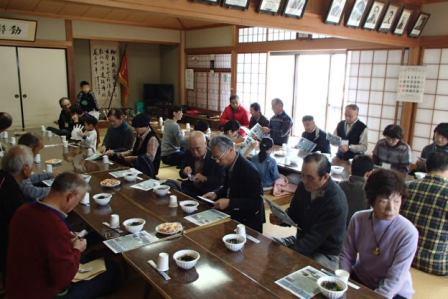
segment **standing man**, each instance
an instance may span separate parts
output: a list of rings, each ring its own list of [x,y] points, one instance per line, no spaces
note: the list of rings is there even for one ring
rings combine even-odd
[[[316,146],[313,150],[313,152],[318,151],[322,153],[331,153],[330,148],[330,144],[327,139],[327,135],[325,131],[319,129],[316,125],[313,116],[307,115],[302,118],[302,122],[305,130],[302,134],[302,137],[316,144]]]
[[[263,224],[265,221],[265,213],[263,200],[262,196],[263,192],[260,175],[252,163],[245,158],[236,151],[233,141],[225,136],[216,136],[210,142],[210,147],[213,159],[221,166],[227,168],[227,172],[224,179],[224,186],[217,191],[204,194],[205,197],[215,201],[215,208],[221,210],[231,215],[232,219],[236,220],[262,233]]]
[[[180,177],[189,179],[182,181],[181,188],[182,192],[194,197],[195,196],[200,195],[219,189],[223,184],[225,173],[224,168],[222,167],[213,160],[211,151],[207,147],[207,142],[205,134],[199,131],[194,131],[190,134],[189,141],[190,147],[186,152],[181,164]]]
[[[261,108],[259,104],[257,103],[252,103],[250,106],[250,112],[251,116],[249,125],[249,129],[250,129],[256,125],[257,123],[261,125],[263,127],[268,127],[269,125],[269,121],[261,112]]]
[[[266,134],[269,133],[271,138],[273,139],[275,145],[281,145],[288,142],[289,137],[291,130],[293,124],[291,118],[285,113],[282,100],[278,98],[274,98],[272,101],[272,108],[274,115],[270,120],[269,127],[264,127],[263,129]]]
[[[231,95],[230,98],[230,103],[225,109],[220,118],[220,126],[224,126],[227,122],[231,120],[235,120],[239,122],[242,126],[248,127],[249,125],[249,113],[244,107],[240,105],[239,101],[239,97],[236,95]]]
[[[341,142],[337,153],[337,157],[342,160],[347,160],[352,159],[356,155],[365,153],[367,151],[368,131],[367,127],[364,123],[360,121],[358,117],[359,111],[359,107],[354,104],[350,104],[345,107],[345,120],[339,122],[335,131],[333,133],[341,138]]]

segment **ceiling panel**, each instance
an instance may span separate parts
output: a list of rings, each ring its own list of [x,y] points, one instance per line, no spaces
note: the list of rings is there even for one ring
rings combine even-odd
[[[9,2],[8,9],[29,10],[32,10],[38,5],[41,0],[13,0]]]
[[[85,17],[98,18],[106,18],[108,15],[112,10],[112,8],[103,7],[97,6],[91,6],[84,14],[83,16]]]
[[[49,0],[42,0],[35,9],[35,11],[45,13],[52,13],[56,14],[60,11],[62,10],[62,9],[65,5],[65,3],[59,1]]]
[[[69,3],[67,3],[62,9],[62,10],[57,13],[61,15],[74,16],[81,16],[85,14],[89,8],[89,6],[88,5]]]

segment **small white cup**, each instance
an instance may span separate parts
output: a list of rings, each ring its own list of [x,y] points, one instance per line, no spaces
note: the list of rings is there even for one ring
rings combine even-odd
[[[164,131],[164,127],[165,126],[161,125],[161,130],[162,134]]]
[[[52,173],[53,172],[53,168],[52,164],[47,164],[46,167],[46,172],[48,173]]]
[[[8,132],[6,131],[4,131],[2,135],[3,138],[6,139],[8,138]]]
[[[177,196],[175,195],[170,195],[169,202],[169,207],[174,208],[178,207],[178,203]]]
[[[39,164],[40,162],[41,164],[41,158],[40,154],[36,154],[34,161],[35,159],[35,163]]]
[[[87,156],[89,157],[93,155],[94,153],[92,148],[88,148],[87,151]]]
[[[186,130],[188,133],[191,129],[190,123],[186,123]]]
[[[61,137],[62,142],[66,141],[66,137],[67,136],[63,135]]]
[[[53,132],[51,131],[47,131],[48,136],[50,139],[53,135]]]
[[[112,214],[110,217],[110,224],[111,228],[118,228],[120,225],[120,219],[118,214]]]
[[[3,150],[0,150],[0,158],[3,158],[5,153]]]
[[[12,144],[13,146],[16,145],[16,137],[12,136],[10,139],[11,146]]]
[[[168,271],[169,269],[169,255],[168,253],[162,252],[163,253],[159,253],[157,263],[157,267],[159,271]]]
[[[242,236],[246,237],[246,228],[244,224],[238,224],[236,228],[236,233]]]
[[[159,117],[159,125],[162,126],[163,124],[163,118],[161,117]]]
[[[103,155],[102,158],[103,163],[108,164],[110,162],[109,159],[108,155]]]
[[[340,269],[336,270],[335,271],[335,275],[340,279],[346,283],[348,282],[350,275],[351,274],[347,271]]]
[[[63,147],[66,148],[68,147],[68,141],[67,140],[63,140]]]
[[[89,192],[86,192],[84,197],[83,198],[80,203],[84,205],[89,205],[90,201],[90,196]]]
[[[43,125],[41,125],[41,131],[44,133],[46,131],[46,127]]]
[[[184,136],[185,136],[186,132],[186,130],[182,129],[181,131],[181,135]]]

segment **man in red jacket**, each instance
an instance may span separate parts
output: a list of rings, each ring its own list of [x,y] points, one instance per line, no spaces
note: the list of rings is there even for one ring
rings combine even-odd
[[[56,177],[49,195],[42,201],[20,207],[13,216],[10,226],[10,237],[7,262],[8,270],[6,278],[6,292],[7,298],[55,298],[59,293],[66,292],[66,297],[72,298],[75,293],[82,298],[93,298],[100,295],[106,286],[97,284],[98,280],[102,280],[102,283],[114,283],[110,281],[104,281],[108,271],[89,281],[76,283],[72,285],[72,281],[79,269],[81,253],[85,251],[87,244],[86,240],[78,237],[70,231],[66,223],[67,213],[73,210],[86,193],[89,187],[80,175],[66,172]]]
[[[230,103],[225,109],[220,118],[220,125],[223,126],[229,121],[231,120],[235,120],[239,122],[242,126],[248,127],[249,125],[249,112],[244,107],[240,105],[239,101],[239,97],[236,95],[232,95],[230,98]]]

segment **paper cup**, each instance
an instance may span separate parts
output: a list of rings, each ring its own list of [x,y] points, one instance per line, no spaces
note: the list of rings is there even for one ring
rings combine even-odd
[[[110,224],[111,228],[118,228],[120,226],[120,222],[119,215],[117,214],[112,214],[110,217]]]
[[[159,271],[168,271],[169,269],[169,257],[168,253],[162,252],[163,253],[159,253],[157,262],[157,266]]]

